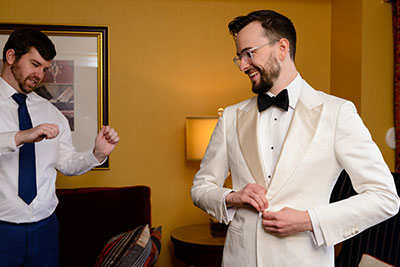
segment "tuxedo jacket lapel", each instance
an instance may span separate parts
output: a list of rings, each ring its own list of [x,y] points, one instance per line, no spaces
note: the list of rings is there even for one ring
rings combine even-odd
[[[314,90],[305,82],[296,105],[296,109],[279,157],[267,194],[268,199],[272,199],[279,191],[282,188],[303,158],[312,142],[313,138],[318,126],[320,117],[323,109],[323,104]],[[256,182],[257,183],[267,188],[266,180],[258,141],[258,114],[256,97],[254,97],[244,108],[237,110],[237,132],[240,149],[247,165]]]
[[[247,165],[251,173],[257,184],[259,184],[266,188],[265,177],[263,169],[263,166],[259,149],[258,138],[257,131],[258,133],[258,117],[257,102],[255,97],[249,103],[249,104],[242,109],[237,109],[237,132],[240,149]]]
[[[313,140],[313,138],[317,129],[323,108],[323,104],[319,99],[315,91],[305,83],[296,105],[294,114],[277,163],[267,194],[267,197],[270,201],[279,191],[283,187],[304,157]]]

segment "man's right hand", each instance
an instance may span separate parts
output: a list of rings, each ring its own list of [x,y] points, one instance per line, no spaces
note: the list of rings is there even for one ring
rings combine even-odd
[[[15,136],[15,143],[17,147],[25,143],[31,143],[38,142],[44,139],[52,139],[58,136],[59,132],[59,130],[58,125],[54,124],[52,124],[44,123],[37,126],[28,130],[18,131]]]
[[[258,211],[264,212],[263,211],[268,208],[269,204],[266,198],[266,194],[267,190],[259,184],[248,184],[238,192],[231,192],[226,196],[225,200],[227,207],[233,207],[231,206],[239,207],[247,205],[251,205]]]

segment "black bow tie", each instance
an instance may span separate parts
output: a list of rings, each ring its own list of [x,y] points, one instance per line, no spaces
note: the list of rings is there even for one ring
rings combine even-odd
[[[277,96],[273,97],[270,96],[266,94],[259,94],[258,97],[258,106],[259,112],[261,112],[273,105],[277,106],[281,108],[286,111],[288,111],[289,103],[288,93],[287,89],[283,89]]]

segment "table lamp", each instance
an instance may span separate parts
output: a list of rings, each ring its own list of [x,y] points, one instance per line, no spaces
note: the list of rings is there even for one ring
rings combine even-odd
[[[197,161],[201,161],[203,157],[211,137],[213,131],[218,121],[220,115],[222,115],[223,109],[219,107],[218,112],[218,116],[194,117],[186,117],[186,156],[187,160]]]
[[[211,137],[213,131],[215,127],[219,117],[186,117],[186,156],[187,160],[201,161],[203,157]]]

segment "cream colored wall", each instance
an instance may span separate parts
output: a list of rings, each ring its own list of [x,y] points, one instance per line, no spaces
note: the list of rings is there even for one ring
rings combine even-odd
[[[152,223],[163,226],[162,251],[158,266],[183,266],[173,258],[173,252],[169,234],[172,229],[184,225],[208,221],[208,216],[193,205],[190,198],[191,180],[199,166],[199,162],[186,162],[185,157],[185,116],[195,116],[216,115],[217,108],[232,104],[252,96],[248,78],[237,70],[232,60],[235,53],[234,43],[227,30],[227,24],[234,17],[258,9],[274,9],[283,13],[293,20],[298,31],[298,50],[296,62],[303,77],[316,88],[330,92],[330,41],[331,7],[330,0],[313,1],[309,0],[262,1],[216,0],[149,0],[145,1],[123,0],[43,0],[39,1],[15,0],[0,0],[0,22],[93,25],[110,25],[110,123],[119,131],[121,142],[111,156],[111,169],[107,171],[92,171],[79,177],[65,177],[60,175],[56,186],[64,188],[95,186],[120,186],[145,184],[152,188]]]

